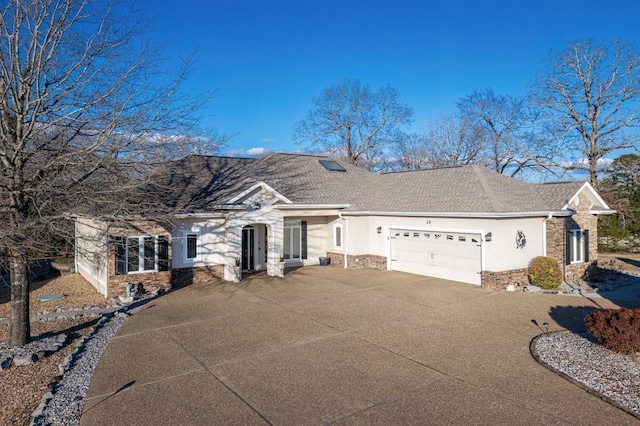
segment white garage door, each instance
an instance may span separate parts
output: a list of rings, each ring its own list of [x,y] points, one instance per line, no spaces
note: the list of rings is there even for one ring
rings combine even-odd
[[[391,269],[411,273],[481,285],[481,234],[401,230],[403,229],[390,229],[390,241]]]

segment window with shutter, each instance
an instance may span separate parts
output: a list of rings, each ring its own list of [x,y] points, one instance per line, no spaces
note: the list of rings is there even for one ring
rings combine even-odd
[[[566,246],[566,264],[587,262],[589,258],[588,255],[588,230],[575,229],[567,231]]]

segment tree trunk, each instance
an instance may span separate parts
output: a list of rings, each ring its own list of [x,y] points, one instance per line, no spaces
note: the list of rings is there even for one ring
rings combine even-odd
[[[589,164],[590,182],[593,187],[597,189],[598,189],[597,167],[597,163],[598,159],[596,156],[592,156],[590,155],[588,159]]]
[[[11,291],[11,318],[9,330],[8,344],[11,346],[20,346],[28,343],[31,339],[29,309],[29,290],[28,273],[29,267],[26,249],[22,248],[12,248],[9,253],[10,269]]]

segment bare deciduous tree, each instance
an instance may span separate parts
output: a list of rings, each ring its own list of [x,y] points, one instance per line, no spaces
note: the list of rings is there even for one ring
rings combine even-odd
[[[477,163],[481,160],[478,156],[482,149],[482,129],[463,118],[452,115],[440,117],[429,122],[427,130],[421,134],[412,134],[406,135],[393,143],[391,151],[395,169],[406,170],[455,166]]]
[[[482,129],[464,117],[448,116],[444,116],[435,120],[430,123],[428,134],[428,141],[430,149],[430,162],[433,167],[456,166],[481,162],[479,156],[483,149]]]
[[[485,166],[499,173],[514,176],[526,169],[538,169],[551,170],[556,164],[554,158],[555,152],[549,141],[542,142],[541,138],[537,136],[533,130],[533,123],[534,117],[532,111],[524,98],[508,95],[496,95],[493,89],[489,88],[482,91],[475,91],[457,101],[460,116],[482,129],[483,134],[481,140],[482,150],[479,154]]]
[[[598,185],[599,161],[608,154],[619,149],[635,147],[638,141],[638,134],[635,129],[640,123],[640,57],[634,44],[621,42],[617,40],[596,42],[591,40],[570,42],[564,50],[550,53],[545,69],[537,75],[533,88],[533,99],[545,112],[550,136],[566,144],[571,152],[578,154],[578,158],[571,159],[570,168],[588,170],[592,185]]]
[[[405,134],[392,143],[390,151],[391,153],[391,163],[388,169],[395,170],[417,170],[431,167],[430,161],[430,155],[427,137],[423,134],[414,134]]]
[[[350,163],[375,169],[376,157],[386,150],[388,144],[396,139],[400,130],[411,122],[412,109],[399,101],[398,90],[389,86],[381,87],[374,91],[368,85],[357,80],[345,79],[341,84],[333,85],[323,90],[321,94],[312,100],[313,106],[305,118],[294,124],[293,139],[300,143],[308,143],[313,148],[327,152],[334,156],[344,158]]]
[[[140,206],[127,198],[153,165],[170,156],[180,156],[193,145],[201,145],[210,140],[194,132],[198,108],[209,99],[208,93],[197,99],[186,98],[180,90],[189,62],[172,77],[164,71],[161,49],[154,47],[145,36],[150,30],[148,22],[128,4],[113,0],[8,0],[0,11],[0,216],[3,225],[0,231],[0,252],[6,252],[9,259],[11,283],[11,317],[8,341],[9,345],[22,345],[30,339],[28,266],[30,257],[52,253],[49,236],[59,238],[69,229],[67,213],[80,210],[109,214],[137,212]]]

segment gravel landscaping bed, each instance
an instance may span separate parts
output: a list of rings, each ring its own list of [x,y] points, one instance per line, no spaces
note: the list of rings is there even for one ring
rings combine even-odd
[[[31,415],[44,394],[48,391],[48,385],[59,372],[59,366],[68,355],[72,353],[79,339],[90,332],[91,326],[96,322],[85,319],[68,319],[33,323],[31,332],[38,337],[50,333],[57,333],[62,330],[74,330],[66,345],[51,355],[42,358],[35,363],[19,366],[13,366],[0,372],[0,381],[4,390],[2,401],[0,405],[0,425],[28,425],[31,421]],[[0,327],[0,340],[5,340],[7,332],[7,327]],[[37,341],[31,345],[32,348],[43,343]]]
[[[538,336],[532,343],[532,354],[542,364],[576,382],[612,403],[627,411],[640,419],[640,362],[633,361],[631,357],[613,352],[601,346],[590,333],[585,332],[581,333],[561,332]]]
[[[32,415],[34,425],[78,425],[84,402],[90,383],[94,371],[103,352],[128,315],[121,312],[114,315],[105,315],[96,325],[94,332],[86,337],[77,350],[66,358],[59,368],[62,379],[53,385],[51,391],[43,396],[41,403]]]

